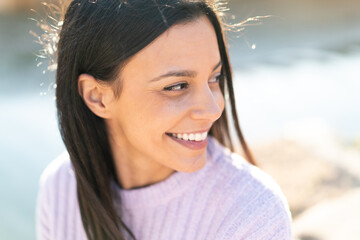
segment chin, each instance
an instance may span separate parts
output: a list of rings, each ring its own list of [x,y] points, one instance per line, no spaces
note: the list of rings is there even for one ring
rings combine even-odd
[[[206,155],[199,158],[194,161],[193,161],[191,165],[186,167],[185,165],[184,168],[184,169],[178,171],[189,173],[192,173],[197,171],[201,169],[205,166],[207,161],[206,154],[204,154]]]

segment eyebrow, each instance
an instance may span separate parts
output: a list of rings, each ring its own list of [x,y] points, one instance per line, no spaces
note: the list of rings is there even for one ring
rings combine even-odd
[[[179,70],[181,71],[171,71],[155,78],[149,81],[152,82],[158,81],[164,78],[173,77],[184,77],[195,78],[197,74],[195,71],[183,70]],[[214,71],[222,65],[222,61],[220,60],[213,69],[213,71]]]

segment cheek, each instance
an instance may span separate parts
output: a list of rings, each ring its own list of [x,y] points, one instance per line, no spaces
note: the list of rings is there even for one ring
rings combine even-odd
[[[219,87],[217,90],[213,92],[213,95],[217,104],[221,110],[222,113],[225,107],[225,101],[224,96],[221,91]]]
[[[157,120],[157,124],[166,131],[175,126],[178,121],[179,123],[186,113],[188,106],[188,102],[185,98],[181,97],[174,97],[162,96],[158,97],[158,95],[151,103],[147,103],[148,109],[149,114],[154,114]]]
[[[159,136],[159,134],[163,134],[173,127],[179,121],[186,111],[187,105],[184,100],[172,98],[154,93],[156,94],[148,94],[147,97],[141,99],[141,101],[137,100],[132,102],[134,104],[129,103],[129,107],[133,109],[128,113],[133,120],[134,124],[136,123],[137,127],[143,130],[145,134],[150,134],[153,136]]]

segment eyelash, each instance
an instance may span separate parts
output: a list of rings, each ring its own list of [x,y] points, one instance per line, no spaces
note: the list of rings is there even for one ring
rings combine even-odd
[[[167,91],[180,91],[184,89],[187,89],[189,85],[188,83],[184,82],[182,83],[180,83],[172,85],[168,87],[165,87],[164,90]],[[225,79],[225,75],[221,74],[215,77],[216,81],[212,82],[210,82],[211,84],[216,83],[216,84]],[[178,90],[174,89],[177,88],[179,87],[182,89],[176,89]]]

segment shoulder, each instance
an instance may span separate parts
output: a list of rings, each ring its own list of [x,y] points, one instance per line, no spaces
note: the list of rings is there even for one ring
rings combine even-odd
[[[75,176],[73,168],[69,157],[66,151],[58,157],[54,160],[48,164],[42,173],[39,181],[40,189],[45,188],[54,187],[59,185],[59,183],[64,181],[69,182],[65,180],[75,180]]]
[[[222,200],[223,206],[223,220],[219,227],[216,239],[280,239],[291,240],[291,216],[286,199],[279,186],[272,177],[257,167],[250,164],[241,156],[232,152],[224,147],[213,138],[209,144],[210,157],[212,158],[213,168],[222,186],[215,189],[220,194],[227,197]]]
[[[63,234],[73,234],[73,231],[77,231],[74,226],[67,230],[67,225],[75,226],[79,226],[80,218],[76,195],[76,180],[74,171],[69,157],[67,153],[64,153],[47,165],[40,178],[36,209],[36,223],[37,239],[69,239]]]
[[[65,206],[65,200],[69,200],[74,201],[76,196],[76,182],[75,173],[69,156],[67,152],[65,152],[48,164],[42,173],[39,181],[38,200],[38,206],[45,209],[43,210],[52,211],[61,207]]]
[[[286,202],[286,200],[279,186],[271,176],[259,168],[247,162],[243,157],[236,153],[231,152],[231,151],[223,146],[215,139],[211,137],[211,141],[209,143],[209,151],[212,164],[216,172],[216,174],[220,174],[224,183],[228,182],[233,184],[230,184],[233,191],[243,190],[247,190],[246,193],[249,194],[257,194],[262,193],[266,195],[279,197],[279,201]]]
[[[63,206],[68,199],[72,199],[72,197],[76,195],[76,183],[75,174],[68,154],[65,152],[56,159],[49,163],[41,175],[39,183],[39,187],[37,201],[37,212],[51,213],[56,209]]]
[[[39,182],[38,198],[37,203],[38,208],[41,208],[47,211],[51,211],[51,210],[59,207],[59,205],[63,204],[63,200],[76,195],[76,180],[74,171],[68,154],[65,152],[57,158],[48,164],[42,173]]]

